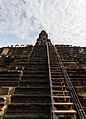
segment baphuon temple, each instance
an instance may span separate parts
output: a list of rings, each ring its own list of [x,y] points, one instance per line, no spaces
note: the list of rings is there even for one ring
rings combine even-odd
[[[76,47],[69,45],[53,45],[51,41],[48,37],[48,34],[44,31],[42,31],[39,35],[39,36],[34,46],[32,45],[26,45],[28,46],[20,45],[22,46],[16,45],[14,48],[13,46],[0,48],[0,119],[86,119],[86,47]]]

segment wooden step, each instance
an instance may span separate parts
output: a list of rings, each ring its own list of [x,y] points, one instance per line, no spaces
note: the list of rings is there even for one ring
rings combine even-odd
[[[74,104],[70,102],[68,103],[64,103],[60,102],[62,103],[58,102],[60,103],[53,103],[53,105],[72,105]]]
[[[53,95],[58,96],[65,96],[63,95],[68,96],[69,94],[69,92],[67,91],[59,91],[53,90]]]
[[[52,112],[59,114],[66,114],[77,113],[75,110],[55,110]]]
[[[53,96],[53,98],[72,98],[69,96]]]
[[[72,110],[74,107],[73,103],[72,103],[66,102],[68,103],[64,102],[66,103],[58,102],[60,103],[57,102],[55,103],[53,103],[55,109],[58,110]]]
[[[58,90],[60,91],[56,90],[53,90],[53,92],[61,93],[65,93],[65,92],[69,93],[69,91],[65,90],[64,91]]]

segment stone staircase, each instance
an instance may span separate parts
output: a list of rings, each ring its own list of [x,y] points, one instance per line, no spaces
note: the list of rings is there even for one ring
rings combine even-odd
[[[50,87],[49,83],[48,68],[47,59],[46,46],[34,46],[34,48],[31,55],[29,60],[27,60],[27,65],[24,66],[23,74],[22,78],[18,83],[18,87],[15,87],[15,91],[13,96],[11,98],[11,102],[8,106],[8,108],[7,110],[4,118],[7,119],[41,119],[50,119],[51,115],[51,111],[50,109],[51,105],[50,94]]]
[[[76,105],[79,105],[79,102],[75,103],[76,100],[75,100],[77,96],[81,103],[84,110],[86,110],[86,106],[85,102],[86,98],[85,93],[86,92],[85,88],[86,76],[85,71],[77,70],[73,68],[77,66],[77,62],[78,61],[74,62],[74,58],[76,58],[71,55],[74,51],[74,55],[79,53],[78,52],[79,48],[74,48],[75,50],[70,46],[63,46],[65,45],[60,46],[60,45],[55,47],[58,49],[62,62],[60,62],[59,57],[56,52],[54,46],[48,38],[48,35],[43,31],[39,34],[39,38],[37,40],[36,44],[33,46],[29,45],[25,47],[7,47],[8,52],[5,48],[1,48],[0,51],[0,119],[85,119],[85,117],[77,112],[82,112],[82,110],[80,107],[76,108]],[[4,59],[9,60],[8,59],[7,55],[11,58],[13,57],[15,59],[11,62],[7,63],[6,64]],[[68,77],[65,76],[64,71],[63,73],[64,67],[68,73]],[[6,54],[6,52],[7,52],[6,56],[3,57],[2,53]],[[74,85],[69,86],[70,82]],[[67,78],[71,80],[69,83]],[[63,63],[63,65],[60,64]],[[73,92],[73,96],[72,93],[70,93]],[[67,69],[69,68],[70,70]]]

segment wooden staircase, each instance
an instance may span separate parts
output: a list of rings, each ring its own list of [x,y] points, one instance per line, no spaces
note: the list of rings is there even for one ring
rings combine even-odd
[[[77,117],[77,113],[75,109],[74,110],[74,105],[72,101],[71,102],[71,97],[69,93],[69,92],[64,76],[62,71],[59,65],[59,63],[55,53],[54,48],[53,46],[47,46],[48,56],[49,61],[48,59],[49,65],[48,63],[50,70],[50,79],[51,85],[50,83],[51,88],[51,92],[52,104],[52,117],[55,119],[76,119]]]

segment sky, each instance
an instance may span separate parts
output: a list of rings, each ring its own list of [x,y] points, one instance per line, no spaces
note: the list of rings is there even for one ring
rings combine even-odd
[[[40,30],[45,30],[49,35],[49,37],[54,44],[64,44],[76,46],[86,46],[86,0],[0,0],[0,47],[4,46],[20,44],[33,44],[35,43],[39,33],[42,31]]]

